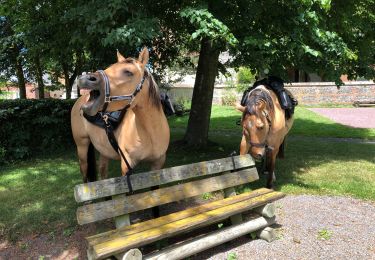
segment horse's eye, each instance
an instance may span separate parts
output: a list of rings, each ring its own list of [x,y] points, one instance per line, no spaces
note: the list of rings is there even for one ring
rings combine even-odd
[[[133,73],[128,70],[124,70],[123,73],[128,76],[133,76]]]

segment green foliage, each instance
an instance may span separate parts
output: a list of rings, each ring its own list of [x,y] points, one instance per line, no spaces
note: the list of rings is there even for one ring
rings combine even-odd
[[[326,229],[321,229],[323,230],[319,230],[318,233],[318,239],[323,240],[329,240],[332,236],[332,232]]]
[[[228,260],[237,260],[238,258],[236,253],[234,252],[230,252],[229,254],[228,252],[227,259]]]
[[[205,200],[209,200],[213,198],[213,197],[212,193],[208,192],[202,194],[202,198]]]
[[[236,88],[238,92],[242,92],[248,88],[254,81],[255,83],[255,76],[249,68],[245,67],[240,67],[237,73],[237,80],[238,84],[236,84]]]
[[[238,83],[243,84],[249,84],[254,82],[255,80],[255,76],[251,71],[249,68],[244,67],[240,67],[238,71],[237,76]]]
[[[113,29],[103,40],[104,46],[119,44],[117,45],[124,44],[134,48],[141,45],[146,42],[150,41],[158,36],[160,31],[157,18],[146,18],[136,17],[136,18],[128,20],[127,24],[117,28]]]
[[[206,37],[215,41],[217,45],[226,44],[233,47],[238,43],[238,41],[227,26],[221,21],[213,16],[207,9],[196,9],[191,7],[183,9],[180,14],[182,18],[186,18],[195,29],[191,36],[192,39],[201,39]]]
[[[2,125],[0,132],[0,162],[3,162],[22,159],[35,156],[36,154],[54,152],[58,150],[64,149],[67,145],[72,144],[72,139],[70,127],[70,111],[74,101],[49,99],[47,100],[0,100],[0,125]]]

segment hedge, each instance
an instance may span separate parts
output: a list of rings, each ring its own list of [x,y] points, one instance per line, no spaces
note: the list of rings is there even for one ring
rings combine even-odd
[[[40,154],[48,154],[65,149],[74,145],[70,125],[70,112],[75,100],[68,100],[46,99],[44,100],[0,100],[0,163],[3,163],[33,157]]]

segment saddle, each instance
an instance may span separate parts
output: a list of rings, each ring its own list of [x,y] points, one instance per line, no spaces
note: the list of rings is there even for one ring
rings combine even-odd
[[[246,90],[245,91],[241,100],[241,106],[245,106],[247,102],[249,92],[256,88],[256,87],[260,85],[264,85],[267,88],[273,91],[277,96],[281,106],[285,111],[285,115],[286,119],[289,119],[294,113],[294,109],[298,104],[298,100],[293,97],[291,93],[284,88],[284,84],[282,80],[278,77],[274,76],[269,76],[269,77],[255,82],[252,87],[250,87]]]

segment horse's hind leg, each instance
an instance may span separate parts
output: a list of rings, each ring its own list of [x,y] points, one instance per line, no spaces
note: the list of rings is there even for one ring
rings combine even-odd
[[[276,179],[274,171],[275,169],[276,155],[278,154],[278,150],[275,149],[266,153],[267,158],[267,162],[266,169],[268,172],[268,174],[266,186],[267,188],[272,189],[274,188],[274,184],[273,183]]]
[[[102,180],[106,179],[108,176],[108,170],[109,158],[106,157],[101,154],[100,153],[99,162],[99,172]]]

